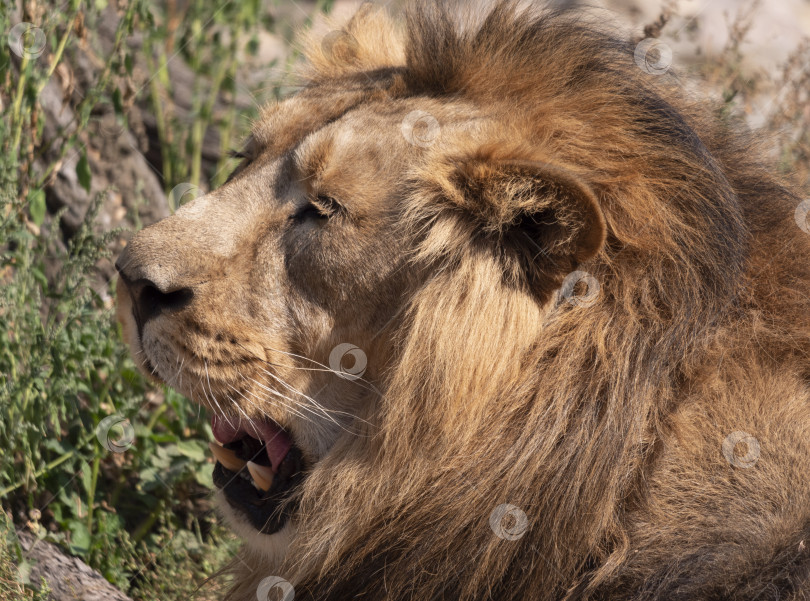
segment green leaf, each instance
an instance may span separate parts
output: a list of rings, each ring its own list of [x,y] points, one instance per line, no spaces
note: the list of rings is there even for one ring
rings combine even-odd
[[[205,461],[206,455],[204,446],[201,442],[194,440],[185,440],[177,442],[177,449],[180,454],[196,462],[201,462]]]
[[[61,442],[54,438],[47,438],[42,444],[42,446],[58,454],[62,454],[66,453],[69,448],[72,449],[69,445],[67,447]]]
[[[76,382],[76,390],[84,393],[89,396],[93,395],[92,389],[88,386],[86,382],[82,381]]]
[[[164,485],[164,479],[159,476],[156,468],[152,467],[148,467],[139,472],[139,486],[145,491],[150,491],[155,489]]]
[[[120,375],[127,383],[132,384],[141,380],[141,376],[139,372],[132,368],[126,367],[121,370]]]
[[[258,55],[259,45],[259,41],[258,36],[254,33],[246,45],[246,51],[249,55],[254,56]]]
[[[85,491],[89,494],[91,490],[92,482],[92,471],[90,465],[86,461],[82,460],[80,463],[81,467],[81,471],[80,474],[82,483]]]
[[[75,515],[80,504],[80,500],[77,494],[73,491],[68,492],[63,486],[57,495],[57,497],[65,507],[68,513]]]
[[[32,567],[32,563],[25,559],[18,563],[17,568],[19,579],[23,584],[29,585],[31,584],[30,575]]]
[[[124,111],[123,105],[123,101],[121,92],[119,88],[115,88],[112,95],[112,99],[115,110],[118,115],[122,115]]]
[[[161,468],[168,469],[172,462],[172,458],[179,454],[175,444],[157,447],[151,458],[150,458],[153,465]]]
[[[204,487],[208,489],[213,489],[214,485],[212,477],[212,471],[211,464],[206,463],[199,469],[195,470],[194,474],[194,478],[197,483]]]
[[[29,202],[29,211],[33,222],[37,225],[42,225],[46,214],[46,208],[45,193],[43,189],[36,189],[31,192]]]
[[[48,289],[48,283],[47,278],[43,272],[39,268],[35,267],[31,267],[30,270],[31,274],[34,278],[41,286],[46,293]]]
[[[86,554],[89,549],[91,541],[91,537],[86,525],[83,521],[74,520],[69,523],[69,529],[71,533],[70,549],[73,554],[80,555]]]
[[[76,173],[80,184],[89,194],[91,184],[92,176],[86,152],[83,152],[76,166]]]

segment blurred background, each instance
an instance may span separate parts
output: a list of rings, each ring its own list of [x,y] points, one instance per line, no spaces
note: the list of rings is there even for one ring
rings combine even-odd
[[[172,213],[182,203],[223,183],[237,162],[229,154],[239,148],[259,107],[295,91],[296,33],[319,23],[326,12],[347,18],[359,3],[340,0],[233,0],[215,3],[207,0],[0,0],[0,322],[0,599],[135,599],[164,601],[219,598],[228,578],[208,579],[232,557],[237,541],[218,524],[210,502],[211,468],[206,445],[212,436],[205,415],[173,391],[152,385],[137,372],[121,340],[113,307],[114,259],[132,232]],[[808,196],[810,186],[810,0],[604,0],[586,3],[600,21],[611,22],[636,43],[649,38],[649,68],[678,71],[686,88],[710,102],[721,119],[758,128],[777,169]],[[395,13],[404,2],[392,0],[388,6]]]

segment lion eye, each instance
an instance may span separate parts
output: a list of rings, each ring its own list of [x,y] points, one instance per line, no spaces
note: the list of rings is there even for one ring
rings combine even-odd
[[[340,207],[338,203],[333,199],[327,196],[321,195],[310,199],[293,217],[297,220],[315,219],[320,220],[325,220],[337,213]]]

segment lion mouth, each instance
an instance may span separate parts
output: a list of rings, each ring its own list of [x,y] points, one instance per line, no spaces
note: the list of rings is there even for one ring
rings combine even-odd
[[[223,493],[229,505],[244,516],[250,524],[262,533],[273,534],[283,527],[294,510],[294,503],[284,503],[292,491],[301,484],[304,478],[304,460],[300,449],[296,447],[290,434],[272,420],[242,420],[237,424],[231,423],[218,416],[213,416],[211,425],[216,443],[211,443],[210,447],[217,461],[213,474],[214,483]]]

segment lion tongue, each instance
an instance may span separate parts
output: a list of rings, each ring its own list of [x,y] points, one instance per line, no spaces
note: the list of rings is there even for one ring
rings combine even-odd
[[[286,432],[280,427],[274,423],[265,421],[259,421],[249,423],[248,434],[264,442],[266,451],[272,467],[273,473],[277,472],[280,465],[292,446],[292,442]]]
[[[265,447],[273,472],[277,472],[280,465],[292,446],[292,441],[286,432],[279,426],[273,422],[252,420],[246,424],[243,419],[239,424],[234,424],[214,414],[211,421],[212,432],[215,438],[220,444],[224,445],[249,435],[265,443]]]

